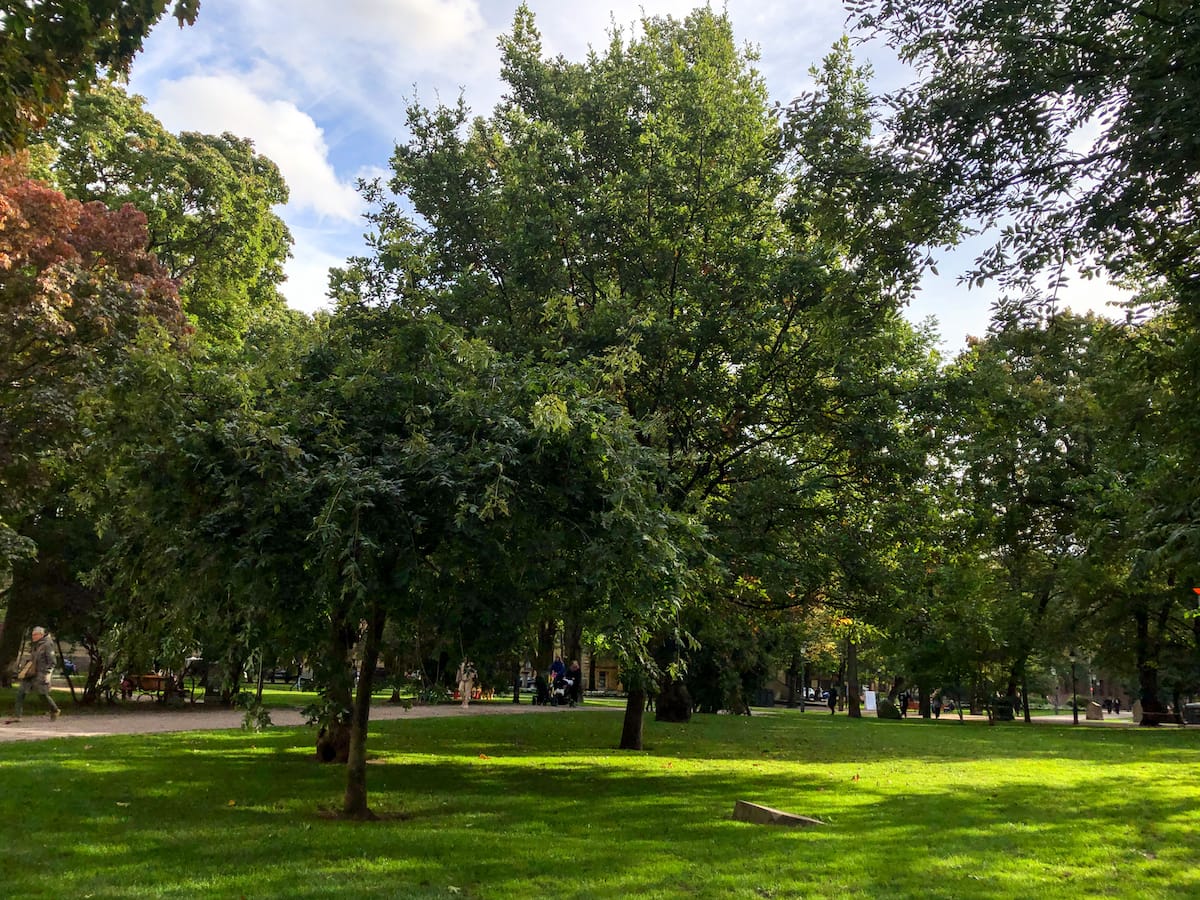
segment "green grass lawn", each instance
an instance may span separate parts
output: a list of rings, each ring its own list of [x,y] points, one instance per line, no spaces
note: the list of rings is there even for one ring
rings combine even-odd
[[[378,823],[341,822],[324,811],[339,807],[345,771],[311,761],[312,732],[303,729],[70,739],[0,744],[0,895],[7,897],[364,897],[551,898],[600,897],[1171,898],[1200,896],[1200,730],[1096,728],[885,721],[783,711],[755,717],[701,716],[685,727],[647,723],[645,753],[618,752],[619,713],[587,710],[535,716],[432,719],[377,723],[371,728],[369,788]],[[822,818],[827,826],[804,830],[753,826],[730,820],[738,798]]]

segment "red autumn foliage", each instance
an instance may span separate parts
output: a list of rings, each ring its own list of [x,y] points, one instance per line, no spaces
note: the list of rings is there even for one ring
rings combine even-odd
[[[170,335],[180,336],[186,328],[175,284],[147,248],[146,218],[130,205],[113,212],[100,203],[82,204],[28,177],[22,157],[0,157],[0,410],[0,479],[11,499],[38,479],[39,461],[48,451],[71,440],[76,405],[81,392],[104,376],[106,364],[112,362],[152,319]]]

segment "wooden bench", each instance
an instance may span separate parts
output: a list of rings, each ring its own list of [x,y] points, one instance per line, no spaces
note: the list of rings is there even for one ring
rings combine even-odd
[[[127,675],[121,684],[121,691],[122,699],[136,700],[145,697],[150,697],[160,702],[172,696],[186,697],[189,692],[173,676],[150,673],[139,675]]]

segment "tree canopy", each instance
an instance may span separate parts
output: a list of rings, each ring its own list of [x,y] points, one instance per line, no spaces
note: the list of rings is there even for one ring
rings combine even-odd
[[[58,187],[71,197],[85,202],[100,201],[115,209],[128,202],[146,214],[150,250],[178,282],[184,309],[203,342],[238,342],[256,317],[276,312],[284,306],[278,287],[284,279],[283,264],[290,254],[291,234],[274,209],[288,200],[288,190],[275,164],[256,152],[251,142],[227,133],[219,136],[192,132],[173,135],[145,110],[143,98],[127,94],[119,85],[104,82],[85,95],[76,95],[45,127],[33,149],[50,159],[49,171]]]
[[[901,145],[915,149],[930,180],[946,188],[946,207],[952,216],[971,215],[1002,226],[1000,240],[979,260],[976,277],[1004,276],[1018,282],[1072,263],[1134,279],[1146,271],[1182,286],[1192,284],[1187,302],[1195,306],[1194,283],[1200,271],[1200,245],[1196,200],[1200,177],[1195,96],[1200,10],[1187,0],[1161,2],[956,0],[856,0],[848,5],[861,29],[882,36],[919,72],[919,81],[894,96],[894,132]]]
[[[61,468],[61,454],[70,453],[79,439],[78,418],[82,398],[102,382],[106,370],[148,322],[157,322],[169,334],[179,334],[183,326],[175,284],[146,248],[145,216],[129,206],[114,211],[98,203],[82,204],[28,178],[20,159],[0,158],[0,380],[0,403],[6,412],[0,424],[0,528],[5,536],[0,564],[6,564],[21,547],[11,528],[36,505],[39,493]]]
[[[180,26],[194,23],[201,2],[195,0],[144,0],[6,0],[0,7],[0,152],[11,152],[45,124],[46,119],[65,104],[72,90],[85,91],[95,82],[99,69],[114,75],[124,75],[141,47],[144,39],[170,6]]]

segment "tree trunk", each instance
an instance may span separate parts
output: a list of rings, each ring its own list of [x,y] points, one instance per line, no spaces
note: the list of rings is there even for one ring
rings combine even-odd
[[[258,656],[258,670],[255,701],[257,704],[261,704],[265,677],[262,651],[260,650]]]
[[[356,695],[351,722],[349,753],[347,763],[347,780],[342,814],[348,818],[363,819],[376,818],[368,806],[366,778],[366,744],[373,684],[380,643],[386,621],[386,614],[379,601],[372,603],[372,619],[366,631]]]
[[[845,678],[846,662],[844,656],[840,661],[836,677],[836,685],[845,685]],[[837,707],[839,711],[844,709],[845,699],[843,692],[839,690],[837,696]]]
[[[573,621],[568,621],[564,624],[563,635],[563,661],[569,668],[571,661],[582,661],[582,640],[583,626]]]
[[[854,718],[862,718],[859,695],[860,691],[857,658],[857,644],[848,639],[847,644],[846,666],[848,683],[847,688],[847,700],[848,716]]]
[[[521,686],[520,679],[520,672],[521,668],[519,659],[515,659],[511,669],[513,692],[512,702],[515,704],[520,704],[520,690]]]
[[[918,682],[915,686],[918,695],[919,711],[920,717],[927,720],[932,718],[932,712],[930,698],[930,693],[927,689],[924,683]]]
[[[796,708],[797,704],[798,658],[796,654],[792,654],[790,664],[788,671],[788,689],[787,708],[791,709]]]
[[[644,689],[630,689],[627,697],[627,701],[619,749],[626,750],[642,750],[642,744],[643,724],[646,696]]]
[[[554,658],[555,642],[557,631],[557,622],[542,622],[538,624],[537,637],[537,644],[534,655],[534,663],[536,672],[542,674],[548,671]]]
[[[667,678],[662,685],[655,706],[655,720],[660,722],[681,723],[690,722],[692,711],[692,700],[683,680]]]
[[[1136,630],[1135,649],[1136,664],[1138,672],[1139,694],[1143,711],[1141,725],[1147,727],[1157,727],[1165,718],[1165,709],[1159,698],[1157,644],[1151,633],[1149,610],[1144,606],[1139,605],[1134,612]]]
[[[97,642],[89,632],[81,641],[88,653],[89,661],[88,671],[83,690],[82,704],[87,705],[93,704],[99,698],[100,690],[100,683],[106,669]]]
[[[803,661],[801,667],[801,681],[800,702],[799,706],[801,713],[805,712],[807,700],[807,692],[809,685],[809,677],[810,667],[808,661]]]
[[[350,670],[350,653],[355,641],[355,632],[340,619],[336,619],[330,626],[327,660],[322,661],[323,668],[318,679],[322,692],[333,709],[340,710],[352,709],[353,701],[352,674]],[[323,762],[347,763],[349,754],[350,725],[340,712],[323,724],[316,741],[316,757]]]
[[[20,594],[15,584],[10,586],[8,593],[6,614],[3,629],[0,629],[0,687],[12,687],[12,667],[19,656],[27,623],[22,619],[24,611],[19,600]]]

